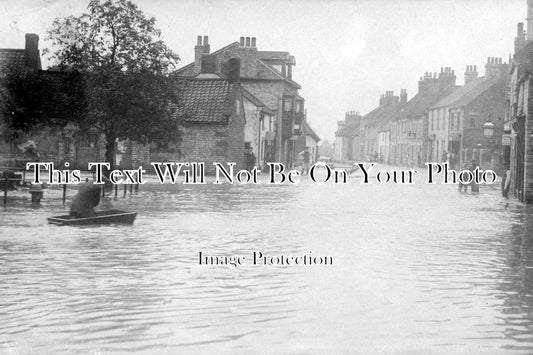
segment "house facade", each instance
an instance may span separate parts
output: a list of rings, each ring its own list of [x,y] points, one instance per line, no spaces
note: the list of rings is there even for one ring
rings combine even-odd
[[[335,152],[334,159],[338,161],[363,161],[365,156],[364,151],[364,131],[362,128],[363,118],[357,111],[349,111],[345,113],[345,119],[341,121],[337,121],[338,128],[335,134]]]
[[[476,160],[482,168],[500,170],[501,138],[505,108],[505,94],[507,66],[500,58],[489,57],[485,68],[486,72],[485,77],[477,77],[477,71],[475,67],[469,65],[465,74],[465,85],[456,89],[433,105],[429,111],[429,120],[428,139],[429,143],[428,156],[431,161],[448,162],[453,168],[458,169],[467,161]],[[494,125],[494,136],[489,139],[485,137],[483,127],[488,122]]]
[[[293,80],[293,68],[296,64],[295,57],[284,51],[259,51],[256,45],[256,37],[241,37],[239,42],[232,43],[216,51],[211,53],[207,36],[198,36],[197,43],[194,49],[195,53],[195,61],[177,70],[175,75],[183,77],[194,77],[199,74],[203,55],[211,55],[213,59],[214,73],[224,76],[225,64],[228,58],[239,58],[241,62],[241,84],[244,89],[264,104],[268,111],[273,113],[274,123],[271,131],[265,131],[269,153],[274,146],[274,160],[283,162],[289,166],[293,164],[296,158],[296,148],[295,141],[302,132],[302,125],[306,118],[303,98],[297,94],[301,86]],[[245,143],[248,147],[257,144],[251,139],[256,135],[249,134]],[[258,122],[250,120],[246,125],[254,125]],[[273,159],[270,154],[267,159]],[[246,132],[253,132],[249,128]]]
[[[391,139],[392,163],[399,165],[422,167],[425,162],[432,159],[430,151],[432,147],[431,143],[433,136],[428,136],[429,124],[428,115],[430,106],[434,104],[442,97],[452,91],[455,87],[455,76],[453,72],[450,68],[442,68],[440,74],[427,72],[418,80],[418,92],[411,100],[407,101],[407,91],[402,91],[401,100],[403,104],[398,116],[392,121],[392,135]]]
[[[528,27],[527,36],[524,32],[522,23],[518,23],[518,29],[515,41],[515,51],[513,59],[510,65],[507,99],[506,121],[504,127],[504,140],[509,143],[509,168],[511,172],[510,192],[522,202],[533,203],[533,88],[533,79],[531,75],[533,68],[533,32],[533,25],[529,20],[533,19],[533,1],[528,1]]]
[[[366,114],[363,118],[362,128],[364,132],[363,142],[365,158],[367,160],[388,162],[391,155],[391,131],[393,119],[400,114],[402,107],[399,96],[394,95],[394,91],[386,91],[380,98],[378,107]]]

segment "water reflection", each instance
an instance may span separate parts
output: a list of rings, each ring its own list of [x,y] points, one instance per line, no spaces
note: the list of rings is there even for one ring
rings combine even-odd
[[[46,217],[64,213],[59,189],[47,191],[41,209],[30,209],[23,195],[0,213],[0,353],[113,353],[131,351],[153,354],[202,351],[207,353],[264,352],[302,353],[341,352],[405,352],[428,350],[438,353],[527,353],[533,351],[533,232],[532,208],[501,198],[497,186],[483,188],[480,195],[458,194],[454,186],[432,186],[418,182],[411,186],[361,185],[352,177],[348,185],[316,185],[305,181],[295,186],[239,186],[223,185],[183,186],[157,185],[143,186],[138,193],[106,197],[103,206],[140,211],[134,226],[60,227],[46,224]],[[219,255],[249,255],[254,249],[268,255],[332,255],[334,266],[286,267],[273,266],[207,267],[197,265],[198,251]]]

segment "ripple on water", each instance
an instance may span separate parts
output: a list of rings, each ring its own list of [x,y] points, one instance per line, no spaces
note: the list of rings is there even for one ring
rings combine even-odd
[[[139,211],[134,226],[60,227],[46,224],[47,216],[65,213],[59,190],[46,191],[42,208],[32,209],[21,196],[0,213],[0,352],[36,352],[65,353],[98,351],[109,352],[171,353],[193,351],[232,353],[258,351],[258,344],[270,344],[269,352],[308,352],[361,349],[365,352],[387,351],[382,344],[397,344],[400,351],[424,348],[446,353],[479,349],[483,352],[533,352],[533,215],[530,207],[500,199],[497,187],[483,187],[480,195],[458,194],[454,186],[416,184],[411,186],[361,185],[356,177],[347,185],[316,185],[306,181],[294,186],[241,186],[219,185],[192,186],[144,185],[138,193],[104,200],[103,206]],[[326,267],[282,267],[246,265],[238,267],[201,267],[196,264],[199,250],[212,255],[250,255],[253,250],[269,255],[333,255],[334,265]],[[69,191],[68,200],[75,194]]]

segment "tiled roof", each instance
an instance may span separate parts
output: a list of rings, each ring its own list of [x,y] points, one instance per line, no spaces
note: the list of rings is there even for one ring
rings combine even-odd
[[[410,100],[406,104],[403,111],[403,115],[408,118],[417,117],[425,114],[425,113],[438,99],[438,93],[434,93],[422,94],[419,93]]]
[[[177,116],[182,119],[189,122],[222,123],[227,123],[230,115],[231,95],[234,85],[223,79],[178,79],[176,82],[178,93],[178,103]]]
[[[472,80],[465,85],[457,89],[449,95],[440,100],[436,104],[431,107],[432,109],[442,107],[458,107],[465,106],[498,82],[498,78],[494,78],[486,80],[485,77],[481,77]]]

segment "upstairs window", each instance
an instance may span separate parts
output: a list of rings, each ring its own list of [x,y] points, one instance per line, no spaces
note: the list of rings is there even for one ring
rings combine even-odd
[[[297,100],[296,103],[296,113],[301,113],[302,111],[302,102],[301,100]]]
[[[285,97],[284,100],[284,111],[287,112],[292,111],[293,107],[293,101],[291,97]]]

